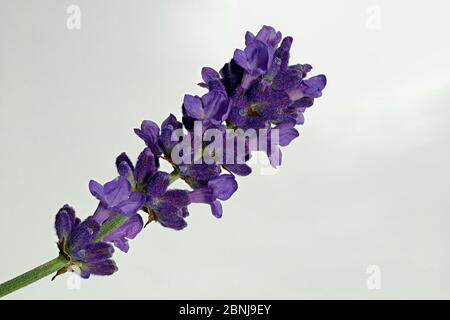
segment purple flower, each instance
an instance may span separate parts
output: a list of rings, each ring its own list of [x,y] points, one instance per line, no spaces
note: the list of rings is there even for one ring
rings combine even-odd
[[[242,176],[246,176],[250,175],[252,171],[251,167],[246,164],[224,164],[223,167],[228,171],[236,175]]]
[[[296,101],[300,99],[305,97],[312,98],[319,98],[322,94],[322,90],[325,88],[327,80],[324,75],[319,75],[308,79],[302,79],[299,77],[297,77],[296,81],[291,81],[291,86],[284,85],[286,91],[289,96],[291,101]]]
[[[274,70],[272,70],[271,75],[271,76],[275,76],[276,72],[286,70],[288,66],[290,55],[290,49],[293,41],[293,37],[287,37],[282,40],[282,41],[279,48],[275,50],[274,59],[274,65],[273,63]]]
[[[81,222],[75,215],[75,210],[66,204],[57,214],[55,220],[55,227],[58,238],[58,246],[60,250],[60,254],[66,257],[69,261],[69,267],[58,271],[57,275],[70,270],[74,271],[79,270],[82,278],[89,278],[90,274],[99,275],[110,275],[118,270],[115,263],[111,258],[115,249],[111,245],[105,242],[95,242],[100,226],[92,217],[88,217],[85,221]]]
[[[282,36],[281,32],[278,32],[272,27],[264,25],[260,31],[258,32],[256,36],[254,36],[249,30],[246,34],[245,37],[246,45],[247,45],[257,40],[262,42],[269,47],[274,48],[276,48],[278,44],[281,40]]]
[[[100,202],[93,216],[94,220],[101,225],[109,219],[118,214],[126,216],[128,219],[117,229],[106,237],[103,241],[112,242],[118,248],[126,253],[129,250],[128,239],[133,239],[143,229],[143,222],[141,216],[137,213],[143,206],[145,202],[145,196],[139,192],[132,192],[129,181],[124,177],[121,176],[107,183],[103,186],[92,180],[89,185],[90,191]]]
[[[300,88],[304,96],[313,98],[317,98],[321,96],[322,95],[322,91],[325,87],[327,82],[325,75],[318,75],[318,76],[311,77],[313,78],[303,80],[300,86]]]
[[[211,164],[202,163],[198,164],[180,165],[179,167],[179,171],[182,177],[193,187],[197,185],[202,182],[206,182],[219,176],[221,172],[221,167],[217,164]]]
[[[161,153],[161,151],[158,144],[158,139],[160,130],[158,126],[155,122],[148,120],[144,120],[141,124],[141,128],[135,128],[134,131],[145,143],[150,149],[154,155],[159,156]]]
[[[230,102],[225,92],[217,90],[213,90],[202,96],[203,97],[189,95],[185,95],[183,106],[183,122],[189,131],[193,129],[193,121],[198,120],[203,121],[204,126],[208,126],[210,124],[216,125],[222,123],[228,116],[230,106]]]
[[[165,227],[177,230],[181,230],[187,226],[187,222],[183,219],[188,216],[187,206],[191,203],[189,196],[189,192],[185,190],[167,190],[170,183],[170,175],[164,172],[158,172],[153,175],[148,184],[146,189],[147,193],[146,206],[150,211],[148,215],[152,218],[156,219],[159,223]]]
[[[234,176],[229,174],[223,174],[216,178],[208,181],[206,185],[195,190],[189,193],[189,198],[192,203],[205,203],[210,205],[213,214],[216,218],[220,218],[222,215],[222,208],[221,204],[219,200],[224,201],[228,200],[233,194],[237,190],[238,186]]]
[[[229,97],[233,97],[235,95],[236,91],[241,83],[244,75],[245,70],[232,59],[229,63],[226,63],[220,71],[220,74],[226,91]]]
[[[123,152],[117,157],[115,162],[117,170],[120,176],[121,176],[127,179],[132,186],[132,187],[136,187],[135,174],[135,170],[134,166],[132,162],[129,158],[126,153]]]
[[[86,279],[90,277],[91,274],[96,275],[111,275],[118,270],[117,266],[113,260],[109,259],[105,260],[104,260],[93,263],[87,263],[83,265],[80,267],[81,271],[81,277]]]
[[[295,122],[284,122],[274,127],[274,129],[277,129],[279,133],[279,145],[283,147],[284,147],[290,144],[290,142],[299,136],[299,133],[297,129],[295,129]]]
[[[157,157],[153,153],[150,148],[146,147],[140,154],[137,161],[135,167],[129,158],[125,153],[121,153],[116,159],[116,165],[119,175],[127,179],[131,186],[133,190],[143,190],[149,179],[157,170],[159,166],[159,162]]]
[[[122,225],[106,236],[104,237],[103,241],[108,242],[112,242],[118,248],[124,252],[128,252],[129,248],[128,239],[133,239],[142,231],[143,227],[143,222],[142,218],[139,214],[135,214],[122,224]]]
[[[271,68],[276,48],[281,39],[281,32],[276,32],[274,28],[268,26],[264,26],[255,37],[251,32],[247,32],[245,37],[246,47],[244,50],[236,49],[234,53],[233,60],[247,72],[252,77],[257,77],[267,73]],[[247,88],[247,84],[242,87]]]
[[[208,67],[204,67],[201,72],[202,78],[204,82],[197,84],[200,86],[206,88],[210,91],[214,91],[214,90],[226,93],[225,87],[223,83],[219,73],[213,69]]]
[[[145,196],[138,192],[132,192],[130,184],[126,178],[119,176],[119,177],[107,183],[103,186],[94,180],[90,180],[89,187],[91,194],[101,201],[93,217],[99,224],[101,224],[114,215],[121,214],[130,217],[136,214],[138,210],[142,207],[145,201]]]
[[[233,60],[247,72],[250,76],[257,77],[266,73],[270,66],[271,60],[270,50],[267,45],[260,41],[254,40],[249,43],[244,50],[236,49],[234,53]]]
[[[162,124],[161,129],[161,133],[159,139],[159,144],[166,158],[170,161],[172,148],[181,140],[181,136],[179,141],[173,141],[172,137],[173,133],[177,130],[182,130],[183,124],[177,120],[177,118],[171,113],[168,118],[166,118]]]

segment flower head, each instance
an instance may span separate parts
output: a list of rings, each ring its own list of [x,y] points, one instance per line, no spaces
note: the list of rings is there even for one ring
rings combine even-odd
[[[209,205],[214,216],[220,218],[223,213],[222,203],[230,198],[239,189],[235,176],[248,176],[252,171],[246,162],[251,158],[253,151],[264,151],[273,167],[280,166],[282,157],[281,147],[286,147],[300,135],[296,126],[305,124],[304,113],[322,93],[328,81],[324,75],[309,76],[313,66],[306,64],[290,65],[290,51],[293,41],[292,36],[283,38],[280,32],[269,26],[264,26],[255,34],[247,32],[245,36],[245,47],[234,51],[233,58],[218,71],[206,66],[201,71],[202,82],[198,84],[208,92],[201,96],[185,94],[182,106],[182,122],[171,113],[159,127],[157,123],[146,119],[134,131],[146,144],[134,165],[126,153],[121,153],[116,160],[116,166],[119,176],[103,185],[93,180],[89,184],[89,191],[100,201],[94,213],[82,222],[75,215],[75,211],[66,205],[57,213],[55,224],[60,252],[67,260],[69,267],[61,269],[57,274],[70,270],[78,270],[83,278],[88,278],[91,274],[109,275],[118,270],[112,258],[114,246],[125,252],[129,250],[129,239],[134,239],[144,226],[139,210],[148,213],[149,221],[156,221],[167,229],[182,230],[187,226],[186,219],[189,215],[189,204],[200,203]],[[170,184],[177,178],[183,179],[188,185],[187,189],[170,188]],[[176,159],[175,147],[184,142],[191,148],[181,150],[181,162]],[[166,160],[174,171],[170,174],[160,170],[160,160]],[[209,129],[216,129],[214,139],[202,140]],[[196,161],[206,155],[212,158],[211,162]],[[104,229],[120,220],[121,221],[106,233]],[[201,125],[201,130],[197,130],[196,121]],[[256,134],[247,136],[247,130]],[[195,143],[197,138],[202,139],[199,144]],[[233,135],[239,130],[245,133]],[[233,140],[228,144],[231,135]]]

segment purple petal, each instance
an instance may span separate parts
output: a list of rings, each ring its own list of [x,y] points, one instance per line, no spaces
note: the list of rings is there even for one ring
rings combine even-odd
[[[323,94],[322,93],[321,91],[325,88],[327,81],[326,77],[323,75],[317,75],[319,76],[311,77],[313,78],[303,80],[302,84],[301,85],[301,89],[304,94],[304,95],[315,98],[319,97]]]
[[[123,176],[129,180],[130,182],[133,181],[134,172],[134,168],[133,164],[129,158],[126,154],[127,153],[121,153],[116,159],[116,167],[118,171],[119,175]]]
[[[234,174],[241,176],[248,176],[252,171],[251,167],[245,164],[226,164],[228,165],[223,165],[223,167]]]
[[[128,252],[129,248],[128,241],[127,239],[134,239],[138,233],[142,230],[143,226],[143,222],[142,217],[138,214],[137,214],[130,218],[118,228],[110,234],[105,237],[103,241],[109,242],[113,242],[116,247],[125,252]]]
[[[297,125],[303,125],[304,123],[304,117],[303,112],[301,112],[297,110],[297,115],[295,119]]]
[[[152,196],[156,197],[161,196],[165,193],[170,183],[170,176],[168,173],[164,172],[158,171],[150,178],[148,182],[146,187],[146,191]]]
[[[299,89],[303,78],[302,73],[302,66],[298,65],[294,66],[290,66],[284,70],[280,70],[277,74],[275,78],[272,83],[272,87],[277,90],[286,91],[289,96],[292,97],[292,101],[297,100],[295,97],[303,93]],[[301,92],[298,95],[296,92],[297,89]]]
[[[136,179],[140,184],[146,184],[148,180],[153,174],[157,169],[157,167],[154,154],[152,152],[149,148],[145,148],[141,153],[138,158],[136,165],[135,173]]]
[[[255,41],[248,45],[244,50],[247,61],[248,66],[247,70],[251,76],[258,76],[264,74],[268,69],[269,62],[270,56],[268,49],[265,44],[259,41]]]
[[[204,82],[207,83],[211,81],[216,80],[220,78],[219,73],[217,72],[213,69],[209,67],[203,67],[201,71],[201,75]]]
[[[234,62],[240,66],[244,69],[248,71],[250,67],[246,57],[245,52],[239,49],[236,49],[234,52],[233,58]]]
[[[175,130],[183,128],[181,122],[177,121],[176,117],[174,115],[170,114],[168,118],[162,123],[160,140],[160,144],[163,150],[166,155],[170,155],[171,152],[173,147],[179,142],[177,141],[172,141],[172,134]]]
[[[288,123],[284,123],[279,125],[274,128],[279,130],[279,145],[284,147],[288,145],[293,140],[299,136],[299,132],[293,127],[293,124]]]
[[[58,212],[55,218],[55,227],[58,238],[60,241],[64,239],[63,238],[67,239],[68,238],[70,234],[72,229],[75,225],[76,218],[75,217],[75,213],[74,209],[67,205],[64,205]]]
[[[213,69],[208,67],[204,67],[201,72],[204,83],[199,83],[198,85],[202,87],[207,88],[211,91],[216,90],[218,90],[225,93],[225,88],[220,78],[220,75]]]
[[[280,32],[278,32],[272,27],[264,25],[261,30],[257,33],[256,38],[258,40],[264,43],[269,46],[274,47],[276,47],[280,41],[282,36]]]
[[[258,129],[262,129],[266,128],[267,125],[266,120],[260,117],[249,117],[247,120],[246,125],[246,129],[249,128]]]
[[[227,63],[226,63],[220,71],[222,78],[223,84],[227,93],[230,97],[234,95],[237,89],[241,82],[244,73],[244,69],[237,64],[234,59]]]
[[[220,166],[214,164],[208,165],[210,164],[201,163],[203,164],[194,164],[180,167],[180,171],[183,175],[192,177],[197,180],[203,181],[207,181],[212,179],[215,178],[220,175],[221,170]]]
[[[215,216],[217,218],[221,218],[223,214],[223,210],[220,201],[215,200],[211,205],[210,205],[213,216]]]
[[[134,129],[135,133],[141,138],[152,151],[155,154],[160,154],[160,151],[157,143],[158,141],[159,134],[160,130],[158,126],[155,122],[148,120],[144,120],[141,124],[141,128],[139,129]]]
[[[127,216],[131,216],[134,215],[141,209],[145,202],[146,197],[141,193],[137,192],[133,192],[128,199],[124,201],[117,205],[117,208],[120,209],[121,213]]]
[[[176,129],[181,128],[181,124],[173,114],[171,114],[163,121],[162,126],[162,130],[163,130],[167,129],[172,130]]]
[[[118,269],[114,261],[110,259],[108,260],[101,261],[99,262],[87,263],[83,265],[81,275],[82,278],[89,278],[90,274],[103,276],[104,275],[110,275],[117,271],[118,271]]]
[[[191,203],[190,200],[188,191],[184,190],[180,190],[176,189],[177,190],[168,190],[161,198],[161,200],[169,203],[175,207],[179,209],[180,209],[187,206]]]
[[[159,129],[158,125],[154,122],[149,120],[144,120],[141,125],[141,130],[151,137],[156,141],[156,139],[159,134],[160,129]]]
[[[89,189],[92,195],[102,202],[106,204],[106,198],[103,190],[103,186],[97,182],[93,180],[90,180],[89,185]]]
[[[205,114],[203,108],[201,99],[197,96],[187,95],[187,93],[184,97],[184,100],[183,105],[187,115],[195,119],[204,119]]]
[[[182,215],[185,213],[181,210],[177,210],[173,208],[171,209],[160,210],[156,211],[157,218],[159,223],[165,227],[170,228],[176,230],[180,230],[184,229],[187,225],[187,224]]]
[[[246,46],[250,44],[251,42],[255,40],[255,36],[252,32],[248,31],[247,31],[245,35],[245,42]]]
[[[93,219],[100,225],[104,223],[104,221],[105,221],[114,215],[118,214],[117,210],[120,210],[114,207],[112,208],[106,206],[100,202],[96,210],[93,215]]]
[[[110,244],[103,242],[93,243],[88,245],[83,249],[79,251],[72,253],[72,255],[75,259],[87,262],[97,262],[111,258],[114,252],[114,248]]]
[[[94,240],[100,228],[99,224],[91,217],[89,217],[75,228],[72,231],[70,235],[70,246],[73,252],[78,251],[82,249]]]
[[[288,66],[290,54],[290,49],[293,41],[293,37],[287,37],[285,38],[284,38],[280,46],[276,51],[274,56],[280,60],[280,69],[285,71]]]
[[[313,105],[314,101],[314,99],[310,97],[302,97],[302,98],[293,102],[290,106],[290,108],[293,108],[298,109],[302,112],[307,108],[311,107]]]
[[[212,203],[215,199],[214,189],[210,187],[202,187],[189,192],[189,198],[192,203]]]
[[[222,200],[228,200],[233,194],[237,189],[238,187],[237,181],[236,181],[234,176],[229,174],[224,174],[214,179],[209,181],[208,184],[209,187],[213,188],[216,198]]]
[[[268,105],[262,108],[259,112],[264,119],[275,122],[282,118],[284,115],[283,107],[275,105],[269,104]]]
[[[116,167],[119,168],[120,164],[124,163],[127,164],[128,167],[132,169],[130,170],[134,170],[134,167],[132,162],[129,158],[127,154],[124,152],[117,156],[116,161]]]
[[[204,119],[214,119],[219,121],[223,121],[229,111],[230,105],[228,98],[224,92],[217,90],[213,90],[206,94],[201,98],[203,103],[204,111]]]
[[[312,70],[312,66],[308,64],[303,64],[302,66],[304,74],[304,76]]]
[[[116,248],[117,248],[125,253],[129,251],[129,243],[127,239],[125,238],[119,238],[113,241],[113,242]]]
[[[104,185],[103,189],[105,196],[105,204],[110,207],[114,207],[123,201],[127,200],[129,196],[131,191],[131,187],[129,181],[125,178],[119,175],[119,177],[109,182]]]

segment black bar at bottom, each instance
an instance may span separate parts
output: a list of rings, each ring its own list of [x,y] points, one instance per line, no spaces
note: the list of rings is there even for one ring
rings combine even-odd
[[[13,314],[15,317],[23,312],[31,313],[35,318],[38,314],[50,316],[57,314],[62,316],[66,315],[70,317],[76,316],[80,318],[111,317],[116,318],[121,314],[127,315],[126,320],[131,320],[134,315],[140,319],[206,319],[311,319],[315,317],[329,316],[333,317],[342,316],[356,316],[359,320],[377,316],[382,319],[396,315],[405,316],[411,314],[415,316],[422,314],[428,317],[440,308],[447,310],[450,305],[450,301],[388,300],[346,300],[342,301],[330,300],[321,301],[317,300],[172,300],[168,301],[162,300],[88,300],[84,301],[78,300],[67,301],[63,300],[50,301],[44,300],[1,300],[0,305],[0,315]]]

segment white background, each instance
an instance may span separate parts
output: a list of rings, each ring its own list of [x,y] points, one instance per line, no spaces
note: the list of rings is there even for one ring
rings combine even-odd
[[[301,137],[284,150],[284,165],[277,175],[239,178],[240,189],[226,205],[223,219],[216,220],[205,205],[192,206],[188,229],[178,233],[153,223],[132,242],[130,253],[114,255],[120,271],[111,277],[93,277],[74,290],[65,274],[53,282],[47,278],[8,297],[13,298],[89,299],[128,298],[146,299],[249,298],[450,298],[449,207],[449,116],[449,6],[447,1],[278,1],[80,1],[0,1],[0,283],[58,255],[53,227],[54,214],[65,203],[70,203],[83,218],[92,213],[97,203],[87,190],[89,178],[104,182],[115,177],[114,157],[125,150],[135,159],[144,144],[131,132],[144,118],[160,122],[171,112],[179,116],[184,93],[199,94],[200,68],[207,65],[219,69],[232,55],[235,48],[244,46],[244,34],[248,29],[256,33],[264,23],[294,37],[291,62],[313,64],[313,74],[325,73],[329,81],[323,95],[306,114],[306,123],[300,130]],[[66,9],[71,3],[81,6],[81,30],[66,29]],[[368,290],[366,268],[373,264],[381,268],[381,290]]]

